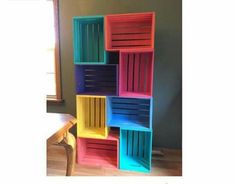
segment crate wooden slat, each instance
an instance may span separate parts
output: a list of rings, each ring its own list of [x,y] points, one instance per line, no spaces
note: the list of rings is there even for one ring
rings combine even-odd
[[[153,89],[153,83],[154,61],[154,57],[153,50],[151,49],[147,49],[142,51],[136,50],[129,51],[124,50],[120,52],[119,78],[119,96],[132,97],[138,97],[147,98],[152,97]]]
[[[132,130],[120,129],[120,169],[125,170],[135,171],[144,172],[150,172],[151,170],[151,164],[152,136],[152,132],[150,131],[142,131]]]
[[[147,99],[135,98],[112,97],[111,97],[107,97],[107,125],[111,127],[117,127],[135,130],[151,130],[152,128],[152,115],[153,107],[152,102],[153,104],[152,98]]]
[[[97,166],[110,167],[115,168],[119,168],[119,133],[115,132],[110,132],[108,137],[105,139],[82,138],[77,138],[77,161],[79,164]]]
[[[77,120],[78,118],[77,127],[77,136],[79,137],[92,138],[98,138],[103,139],[107,138],[109,129],[108,128],[106,124],[106,97],[104,96],[97,96],[81,95],[77,95],[76,98]]]
[[[105,64],[106,62],[106,53],[104,49],[104,20],[103,16],[82,16],[80,17],[74,17],[73,20],[73,25],[74,35],[73,39],[74,47],[74,63],[77,64]]]
[[[75,72],[76,92],[77,94],[98,95],[113,95],[118,96],[118,65],[113,64],[115,65],[76,65],[75,68]]]
[[[113,51],[125,49],[133,49],[140,48],[138,49],[150,48],[154,48],[155,21],[155,13],[153,12],[149,12],[145,13],[137,13],[123,14],[109,15],[105,16],[105,30],[106,28],[105,37],[105,47],[107,51]]]

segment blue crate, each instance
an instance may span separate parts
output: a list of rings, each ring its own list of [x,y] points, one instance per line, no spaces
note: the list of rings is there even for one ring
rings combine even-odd
[[[153,99],[151,98],[135,98],[113,97],[109,96],[111,97],[107,97],[107,125],[111,127],[117,127],[134,130],[150,130],[152,129],[152,125]]]
[[[140,131],[134,130],[120,129],[120,169],[125,170],[133,171],[146,172],[150,172],[151,170],[152,149],[152,131]]]
[[[118,65],[112,64],[108,65],[75,65],[75,76],[76,94],[97,95],[118,95]]]
[[[73,20],[73,31],[74,35],[73,39],[74,53],[74,64],[105,64],[106,62],[106,53],[104,47],[104,17],[102,16],[83,16],[79,17],[74,17]]]

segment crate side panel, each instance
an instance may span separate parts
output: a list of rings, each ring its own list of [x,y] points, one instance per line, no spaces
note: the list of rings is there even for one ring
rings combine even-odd
[[[81,92],[84,92],[85,88],[84,90],[84,84],[85,86],[84,81],[84,70],[83,66],[81,66],[75,65],[75,82],[76,92],[77,94]]]

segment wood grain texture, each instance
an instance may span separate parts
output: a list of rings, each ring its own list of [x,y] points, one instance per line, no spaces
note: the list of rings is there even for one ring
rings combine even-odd
[[[69,114],[55,113],[47,113],[45,120],[48,124],[48,133],[50,133],[50,135],[48,135],[47,143],[48,145],[58,143],[60,143],[64,137],[64,135],[75,123],[76,125],[76,120],[73,116]]]
[[[47,149],[52,145],[62,146],[65,148],[66,152],[67,161],[66,168],[66,176],[71,176],[74,168],[75,163],[76,149],[76,141],[74,136],[70,133],[69,134],[69,130],[75,123],[76,125],[76,119],[72,116],[68,114],[52,113],[47,113],[46,120],[50,129],[53,129],[54,134],[50,136],[47,140]]]
[[[144,173],[136,172],[124,171],[114,168],[108,168],[92,166],[87,166],[76,164],[74,169],[73,176],[182,176],[182,154],[181,150],[164,149],[158,148],[159,149],[154,148],[152,154],[152,173]],[[47,152],[47,176],[65,176],[66,168],[66,155],[65,150],[61,147],[51,145],[53,146],[48,147]]]
[[[64,138],[58,145],[63,146],[65,148],[67,159],[67,165],[66,172],[66,176],[71,176],[73,172],[75,165],[76,149],[76,140],[75,138],[71,133],[67,132]]]

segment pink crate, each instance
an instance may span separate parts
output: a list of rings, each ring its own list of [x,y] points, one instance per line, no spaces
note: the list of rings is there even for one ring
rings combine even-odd
[[[105,16],[105,47],[107,51],[115,51],[123,49],[136,48],[141,48],[139,49],[148,48],[154,48],[155,21],[155,13],[153,12],[148,12],[146,13],[135,13],[125,14],[109,15]]]
[[[77,162],[80,164],[94,166],[102,166],[107,167],[118,168],[119,166],[119,134],[118,132],[110,131],[109,135],[107,139],[101,139],[81,138],[77,137]]]
[[[122,50],[120,53],[119,77],[119,96],[132,97],[137,97],[148,98],[152,96],[153,86],[153,81],[154,59],[154,54],[153,49],[137,50],[138,49],[134,50]]]

